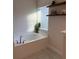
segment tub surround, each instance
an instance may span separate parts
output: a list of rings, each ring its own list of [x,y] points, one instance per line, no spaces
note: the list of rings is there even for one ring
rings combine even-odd
[[[15,47],[27,44],[32,43],[32,42],[41,40],[45,38],[47,38],[47,36],[44,36],[40,37],[36,39],[31,38],[34,40],[28,40],[30,39],[24,40],[24,43],[19,43],[21,44],[14,43],[14,45]]]
[[[26,58],[27,59],[26,57],[30,56],[30,55],[39,51],[46,48],[48,44],[47,41],[48,43],[48,39],[46,38],[42,38],[42,39],[31,42],[21,45],[15,47],[14,45],[14,52],[13,50],[14,55],[14,59],[22,59]]]
[[[46,48],[48,44],[48,36],[47,32],[49,31],[45,30],[47,31],[41,30],[40,29],[39,33],[34,33],[33,31],[31,32],[27,32],[27,34],[24,34],[23,37],[24,37],[23,40],[25,40],[24,43],[20,44],[17,44],[15,41],[14,46],[14,59],[23,59],[30,55],[39,51]]]
[[[27,34],[22,35],[22,40],[21,38],[22,43],[19,43],[17,45],[17,41],[19,42],[19,40],[20,39],[16,40],[14,40],[14,45],[15,47],[18,46],[22,45],[33,42],[39,40],[46,38],[48,38],[48,30],[42,29],[40,29],[39,33],[34,33],[34,31],[28,32],[25,33]],[[24,44],[23,42],[24,40]]]

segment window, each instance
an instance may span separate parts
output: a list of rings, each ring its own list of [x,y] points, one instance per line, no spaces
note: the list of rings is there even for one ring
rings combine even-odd
[[[41,7],[37,10],[40,10],[38,12],[39,16],[38,14],[38,20],[39,20],[41,24],[41,28],[46,29],[48,29],[48,17],[46,16],[48,13],[49,9],[45,6],[43,7]]]
[[[46,15],[48,14],[48,10],[50,10],[45,6],[43,7],[38,8],[38,10],[36,12],[32,13],[27,16],[28,28],[29,28],[28,31],[30,31],[34,30],[34,25],[38,22],[42,23],[41,24],[41,29],[48,29],[48,17]]]

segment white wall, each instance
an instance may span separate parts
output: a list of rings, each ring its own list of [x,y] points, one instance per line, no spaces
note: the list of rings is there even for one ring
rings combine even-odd
[[[53,46],[54,47],[58,49],[60,51],[62,51],[63,41],[64,39],[62,38],[64,38],[62,34],[61,35],[61,31],[65,30],[66,28],[66,17],[64,16],[56,16],[54,17],[50,17],[49,22],[49,39],[51,43]]]
[[[19,36],[26,33],[28,31],[33,30],[33,26],[36,21],[35,17],[37,16],[33,15],[33,14],[36,10],[36,1],[34,0],[13,0],[13,8],[14,6],[13,10],[14,8],[13,13],[14,13],[13,17],[13,21],[14,25],[13,23],[14,27],[13,25],[14,29],[14,39],[19,39]],[[30,18],[28,20],[27,18],[28,14]]]
[[[48,27],[49,25],[48,30],[49,37],[48,35],[49,41],[51,43],[49,43],[51,46],[52,47],[56,50],[57,50],[58,53],[62,55],[64,55],[64,50],[65,52],[64,48],[65,46],[65,42],[64,35],[60,33],[62,32],[60,31],[66,30],[66,16],[49,16],[49,24]],[[58,11],[61,11],[66,8],[66,5],[61,5],[63,6],[57,6],[52,8],[49,8],[50,11],[54,8]]]

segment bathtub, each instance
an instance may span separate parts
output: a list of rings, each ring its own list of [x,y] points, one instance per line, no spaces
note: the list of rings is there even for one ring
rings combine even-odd
[[[27,57],[28,56],[34,53],[36,53],[36,52],[41,50],[42,49],[46,48],[47,46],[48,41],[47,36],[47,34],[42,32],[38,33],[28,32],[27,34],[23,36],[22,40],[24,40],[24,43],[18,44],[15,42],[14,45],[13,53],[14,51],[13,55],[14,53],[14,59],[26,59]]]

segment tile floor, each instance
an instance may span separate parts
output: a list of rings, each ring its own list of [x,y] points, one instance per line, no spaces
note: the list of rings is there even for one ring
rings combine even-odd
[[[29,57],[24,59],[60,59],[62,58],[55,52],[51,51],[52,50],[45,48],[47,49],[44,49],[36,53],[31,55],[32,56],[27,56]]]

